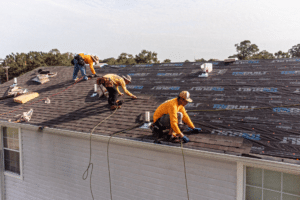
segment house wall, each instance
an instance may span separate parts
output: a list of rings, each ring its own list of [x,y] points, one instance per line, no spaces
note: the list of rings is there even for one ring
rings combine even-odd
[[[36,199],[40,200],[62,200],[71,199],[73,200],[92,199],[90,191],[89,180],[82,180],[82,176],[88,165],[89,159],[89,140],[81,138],[69,137],[61,135],[29,131],[21,129],[22,134],[23,168],[23,180],[5,175],[5,192],[6,200],[20,199],[27,200],[32,200]],[[109,154],[112,190],[112,196],[114,200],[168,199],[187,200],[183,159],[182,154],[173,154],[119,145],[111,143],[109,147]],[[230,162],[218,161],[212,159],[190,156],[185,156],[188,186],[190,199],[201,200],[231,200],[236,199],[236,162]],[[99,141],[92,141],[92,161],[94,165],[92,180],[92,184],[93,194],[95,199],[110,199],[109,179],[107,161],[107,144]]]

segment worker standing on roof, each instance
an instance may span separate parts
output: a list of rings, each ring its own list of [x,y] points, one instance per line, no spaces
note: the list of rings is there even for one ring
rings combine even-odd
[[[182,128],[183,124],[183,122],[187,124],[191,129],[195,129],[194,125],[190,119],[185,109],[185,106],[190,102],[192,102],[192,99],[190,97],[190,93],[187,91],[182,91],[177,98],[172,99],[165,102],[158,107],[155,112],[153,116],[153,123],[151,127],[152,127],[153,134],[160,134],[156,132],[160,132],[161,135],[162,134],[162,130],[169,129],[170,129],[168,136],[170,139],[174,139],[178,137],[183,139],[184,142],[189,142],[190,140],[181,132],[180,128]]]
[[[93,65],[94,61],[97,65],[99,62],[99,57],[98,57],[94,55],[84,55],[83,53],[79,53],[81,54],[76,55],[72,61],[72,64],[74,64],[73,80],[76,81],[78,80],[77,75],[80,69],[82,75],[84,78],[84,80],[88,80],[88,78],[86,75],[86,73],[85,64],[89,64],[90,69],[93,75],[93,76],[97,76],[97,75],[94,69]]]
[[[126,84],[132,83],[131,82],[131,77],[128,75],[124,76],[124,75],[121,77],[115,74],[108,74],[103,77],[109,78],[111,79],[116,87],[116,89],[119,95],[123,96],[123,93],[120,92],[118,87],[121,86],[125,93],[133,99],[137,99],[137,97],[129,92],[126,88]]]

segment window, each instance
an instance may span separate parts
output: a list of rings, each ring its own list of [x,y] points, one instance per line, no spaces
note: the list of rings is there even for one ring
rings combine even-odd
[[[245,198],[247,200],[300,200],[300,176],[286,173],[250,167],[246,167],[246,171]]]
[[[5,171],[7,171],[20,175],[20,137],[19,130],[18,128],[2,127],[3,141],[4,157],[4,161]]]

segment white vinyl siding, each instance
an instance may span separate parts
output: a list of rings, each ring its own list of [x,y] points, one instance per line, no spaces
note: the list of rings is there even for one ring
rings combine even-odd
[[[41,200],[73,200],[92,199],[90,192],[89,179],[82,181],[82,176],[88,165],[89,159],[89,140],[70,137],[59,135],[28,131],[22,129],[23,147],[23,180],[21,180],[6,176],[5,179],[6,199],[11,200],[15,199],[30,200],[36,199]],[[154,200],[158,199],[183,200],[187,200],[184,170],[183,159],[181,154],[174,154],[113,144],[110,144],[109,152],[112,192],[113,200]],[[232,200],[236,199],[236,163],[232,162],[222,162],[211,159],[189,156],[185,156],[186,164],[187,178],[190,200]],[[110,199],[110,194],[107,161],[107,144],[96,141],[92,141],[92,161],[94,165],[92,180],[92,187],[95,200],[100,199],[106,200]]]

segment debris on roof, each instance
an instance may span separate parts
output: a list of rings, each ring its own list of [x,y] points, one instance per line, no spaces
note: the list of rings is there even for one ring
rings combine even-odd
[[[0,97],[0,100],[2,100],[14,97],[27,93],[29,91],[26,89],[24,89],[20,87],[19,88],[15,82],[14,84],[9,87],[7,91],[7,94],[2,97]]]
[[[18,123],[23,121],[28,122],[29,122],[31,118],[33,113],[33,109],[31,109],[27,112],[23,112],[22,116],[17,120],[14,122]]]
[[[49,98],[46,98],[45,102],[46,104],[50,104],[50,102],[51,102]]]
[[[48,78],[55,77],[57,75],[57,71],[56,73],[50,73],[50,71],[46,71],[40,70],[37,72],[39,73],[36,77],[35,76],[32,80],[41,84],[43,84],[49,81],[51,80]]]
[[[38,75],[34,78],[32,80],[41,84],[43,84],[49,81],[50,81],[48,77],[48,75],[38,74],[40,75]]]
[[[211,63],[205,63],[203,64],[202,64],[200,68],[204,71],[203,72],[209,73],[213,71],[213,64]]]
[[[16,96],[24,94],[28,92],[28,90],[26,89],[21,88],[23,87],[18,87],[17,85],[14,85],[10,86],[8,93],[9,97],[11,95]]]

